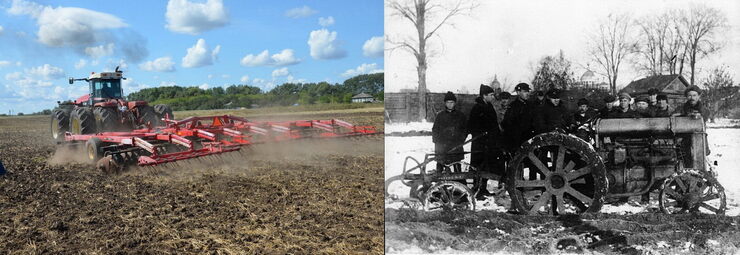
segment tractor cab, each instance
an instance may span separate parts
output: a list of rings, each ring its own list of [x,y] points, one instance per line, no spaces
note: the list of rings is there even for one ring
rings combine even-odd
[[[121,86],[121,80],[126,78],[122,78],[122,73],[117,67],[115,72],[110,72],[92,73],[88,78],[78,79],[70,78],[68,83],[72,84],[76,81],[83,80],[89,82],[89,89],[90,93],[80,98],[77,103],[82,103],[88,105],[93,105],[96,103],[106,101],[109,99],[123,99],[123,92]]]

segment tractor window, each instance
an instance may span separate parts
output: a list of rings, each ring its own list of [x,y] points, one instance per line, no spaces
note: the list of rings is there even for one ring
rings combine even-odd
[[[94,88],[93,97],[108,98],[122,98],[120,84],[120,80],[97,80],[93,82]]]

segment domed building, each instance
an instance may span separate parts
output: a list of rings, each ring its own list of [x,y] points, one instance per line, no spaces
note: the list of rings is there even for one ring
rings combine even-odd
[[[591,90],[597,90],[608,91],[609,89],[608,83],[601,79],[592,71],[587,67],[587,70],[583,73],[578,81],[571,85],[572,88],[577,88]]]

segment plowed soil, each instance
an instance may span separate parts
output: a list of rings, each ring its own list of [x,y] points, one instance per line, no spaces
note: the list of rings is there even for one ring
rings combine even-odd
[[[134,168],[119,175],[104,175],[82,160],[74,148],[65,147],[58,150],[49,137],[49,116],[0,118],[0,157],[9,173],[0,177],[0,254],[79,254],[260,254],[383,253],[383,136],[362,139],[288,142],[274,145],[262,145],[211,160],[190,162],[149,170]],[[377,125],[382,133],[382,112],[337,116],[350,122]],[[323,118],[335,116],[309,116]]]
[[[589,254],[737,254],[740,247],[740,218],[719,215],[695,214],[669,215],[660,213],[644,213],[628,215],[605,214],[601,213],[593,214],[553,216],[524,216],[490,211],[428,212],[407,208],[386,209],[386,253],[449,253],[546,254],[578,253]]]

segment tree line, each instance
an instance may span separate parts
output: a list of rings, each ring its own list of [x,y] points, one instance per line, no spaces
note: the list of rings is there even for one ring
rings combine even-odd
[[[267,91],[251,85],[232,85],[225,88],[217,87],[206,89],[195,87],[182,87],[178,86],[147,88],[127,95],[128,100],[146,101],[152,104],[167,104],[174,110],[201,110],[231,108],[251,108],[255,106],[263,107],[276,106],[285,106],[297,104],[336,103],[350,103],[353,96],[360,93],[366,93],[381,101],[383,100],[384,82],[384,73],[379,73],[359,75],[346,80],[340,84],[330,84],[326,82],[310,83],[285,83]]]

